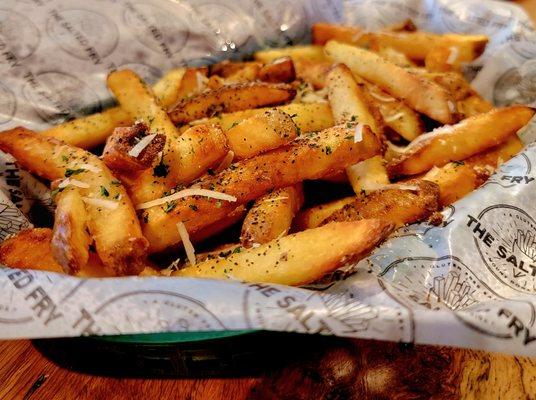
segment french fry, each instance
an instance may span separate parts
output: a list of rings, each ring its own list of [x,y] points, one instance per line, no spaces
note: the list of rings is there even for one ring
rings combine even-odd
[[[534,114],[534,110],[525,106],[513,106],[505,108],[492,110],[484,114],[477,115],[464,120],[455,125],[439,128],[429,133],[422,135],[417,139],[409,144],[400,158],[391,161],[387,167],[390,178],[408,175],[414,175],[428,170],[434,166],[441,166],[452,161],[459,161],[497,145],[504,141],[528,123]]]
[[[427,180],[435,183],[439,186],[440,194],[439,203],[442,208],[460,199],[481,185],[495,170],[499,165],[509,160],[523,148],[523,144],[520,140],[517,135],[513,135],[503,143],[491,149],[473,156],[461,162],[452,162],[447,164],[442,167],[435,167],[422,176],[422,180]]]
[[[464,119],[480,114],[485,113],[493,109],[493,105],[488,101],[482,98],[481,96],[474,92],[472,92],[469,96],[457,102],[457,107],[460,113]]]
[[[220,112],[230,112],[262,107],[284,103],[292,99],[296,93],[295,89],[285,84],[274,84],[259,82],[242,84],[228,85],[215,90],[204,92],[182,100],[170,113],[170,117],[173,122],[177,124],[184,124],[200,118],[211,117]]]
[[[132,200],[135,205],[158,198],[178,185],[187,185],[197,178],[203,175],[208,169],[216,166],[227,154],[229,150],[226,137],[219,126],[205,124],[192,127],[184,132],[181,136],[171,142],[167,153],[163,154],[159,163],[152,168],[146,169],[132,182],[127,186]]]
[[[280,238],[256,248],[248,249],[233,253],[224,258],[213,258],[173,273],[173,275],[185,277],[228,279],[230,278],[253,282],[264,282],[291,285],[300,285],[315,281],[330,272],[347,263],[358,260],[366,255],[372,248],[386,237],[392,229],[392,224],[378,220],[366,220],[358,222],[340,223],[331,224]]]
[[[328,90],[328,98],[334,118],[335,124],[339,124],[352,121],[368,125],[374,133],[380,136],[383,134],[383,129],[381,116],[377,108],[368,100],[367,95],[359,86],[354,79],[350,70],[345,64],[337,64],[331,69],[326,78],[326,83]]]
[[[254,53],[254,59],[264,63],[269,63],[283,57],[290,57],[294,62],[301,60],[324,61],[326,60],[322,46],[304,45],[292,46],[281,48],[277,48],[258,51]]]
[[[329,104],[325,103],[292,103],[287,105],[276,107],[274,108],[290,115],[300,132],[314,132],[323,130],[334,125],[332,113]],[[245,119],[253,116],[263,114],[273,108],[257,108],[259,109],[253,109],[224,114],[217,117],[211,118],[204,120],[194,121],[190,124],[195,125],[199,123],[208,124],[219,124],[223,131],[227,131]],[[185,130],[189,127],[184,127],[183,130]]]
[[[316,179],[334,172],[379,153],[381,149],[381,143],[366,125],[363,129],[361,142],[354,143],[354,129],[344,126],[333,127],[317,133],[311,133],[298,138],[288,145],[237,163],[213,177],[209,177],[198,182],[198,187],[224,193],[236,197],[236,202],[221,201],[199,196],[177,199],[174,209],[166,213],[161,207],[154,206],[144,211],[143,224],[144,235],[151,242],[151,252],[159,251],[181,241],[175,225],[181,220],[190,234],[222,218],[229,212],[238,206],[261,196],[271,190],[293,185],[307,179]]]
[[[261,81],[275,83],[281,82],[282,83],[288,83],[293,82],[296,78],[296,73],[294,64],[293,60],[289,57],[285,57],[274,60],[270,63],[265,65],[258,71],[257,76]]]
[[[338,62],[346,64],[354,73],[375,84],[396,98],[402,100],[417,111],[422,113],[437,121],[447,124],[454,122],[456,117],[455,112],[455,104],[447,92],[436,83],[411,73],[374,53],[351,45],[330,41],[325,45],[325,51],[328,56]]]
[[[333,63],[329,61],[322,61],[322,62],[306,60],[299,60],[294,63],[296,70],[296,74],[297,78],[312,85],[314,89],[321,89],[325,87],[325,83],[326,77],[331,68]]]
[[[422,68],[411,68],[410,72],[423,76],[435,82],[449,92],[454,100],[457,101],[467,98],[473,91],[469,83],[465,79],[461,73],[452,71],[446,72],[430,72]]]
[[[177,100],[167,103],[162,103],[162,106],[168,111],[172,109],[183,99],[204,90],[207,82],[208,68],[206,67],[195,67],[191,68],[187,68],[180,82],[178,91],[175,96]],[[160,99],[159,93],[155,92],[156,97]]]
[[[396,185],[398,184],[391,185],[379,190],[374,191],[363,197],[357,197],[353,202],[346,205],[341,209],[333,213],[322,222],[321,226],[332,222],[351,221],[355,221],[363,219],[378,218],[391,222],[397,227],[427,219],[438,210],[439,188],[437,184],[424,180],[421,181],[410,181],[404,184]]]
[[[465,35],[447,34],[442,36],[441,41],[430,48],[424,59],[426,69],[433,72],[460,71],[463,64],[473,61],[483,53],[488,41],[487,36],[477,35]]]
[[[225,79],[226,84],[237,83],[243,83],[252,82],[256,80],[260,71],[262,67],[262,63],[248,62],[244,62],[246,63],[241,63],[243,68],[238,69],[233,73],[228,75]]]
[[[242,246],[248,248],[258,244],[263,244],[287,234],[289,231],[294,217],[296,213],[303,204],[304,199],[301,184],[279,189],[257,199],[247,214],[243,224],[240,239]]]
[[[89,218],[88,223],[89,232],[95,243],[97,252],[107,270],[115,275],[136,274],[143,269],[147,246],[147,240],[143,237],[134,208],[124,188],[115,178],[103,162],[96,156],[81,149],[61,143],[55,139],[21,128],[16,128],[0,134],[0,149],[14,156],[22,167],[43,178],[53,181],[58,179],[71,178],[83,183],[79,189],[84,201]]]
[[[190,235],[190,239],[193,243],[200,242],[208,238],[216,235],[222,232],[226,229],[232,226],[237,223],[241,220],[246,216],[247,210],[244,206],[238,206],[235,210],[231,211],[228,215],[221,219],[205,227]],[[199,255],[196,255],[196,259],[199,260]]]
[[[415,67],[417,65],[413,61],[408,58],[405,54],[394,49],[390,47],[382,46],[377,46],[371,49],[387,60],[398,66],[405,68]]]
[[[350,183],[354,191],[358,195],[362,195],[389,184],[389,180],[385,166],[384,159],[380,156],[375,156],[346,168],[346,170]]]
[[[294,219],[293,224],[293,230],[301,231],[304,230],[318,227],[325,219],[335,212],[341,209],[346,205],[355,201],[356,197],[354,195],[336,200],[306,209],[299,212]]]
[[[234,75],[245,68],[251,65],[255,67],[257,71],[263,66],[263,63],[255,61],[251,62],[234,62],[227,60],[225,60],[210,66],[210,75],[212,76],[216,75],[224,78],[228,78]],[[255,75],[251,80],[254,80],[256,76],[256,72]]]
[[[295,139],[298,135],[298,131],[296,125],[289,115],[277,109],[273,109],[260,114],[255,115],[244,120],[225,132],[229,144],[237,159],[241,159],[250,158],[261,153],[284,145]]]
[[[167,72],[153,87],[153,91],[160,104],[165,108],[166,107],[176,103],[181,96],[180,92],[184,76],[187,70],[186,68],[176,68]]]
[[[366,34],[362,28],[354,26],[330,24],[328,23],[321,22],[313,24],[312,29],[312,44],[323,46],[329,41],[334,40],[339,42],[359,44],[360,42]]]
[[[87,230],[88,226],[89,218],[83,199],[77,187],[66,187],[62,192],[57,194],[55,199],[56,205],[53,233],[51,243],[52,252],[54,257],[66,273],[75,274],[81,270],[87,263],[89,258],[89,247],[92,241]]]

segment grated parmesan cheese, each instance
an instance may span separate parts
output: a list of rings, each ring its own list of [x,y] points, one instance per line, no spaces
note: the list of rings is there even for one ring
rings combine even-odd
[[[191,266],[195,265],[196,263],[195,250],[190,240],[189,235],[183,222],[178,222],[176,225],[182,242],[189,262]]]
[[[81,164],[75,163],[77,164],[73,164],[70,168],[75,169],[84,169],[84,170],[96,173],[98,173],[102,171],[101,169],[91,164],[85,163]]]
[[[450,112],[452,113],[456,112],[456,107],[454,103],[452,101],[448,100],[447,103],[448,107]]]
[[[354,135],[354,143],[357,143],[362,141],[363,139],[363,124],[358,124],[355,126]]]
[[[386,123],[392,122],[399,119],[403,117],[405,115],[401,112],[398,113],[393,115],[385,118],[384,119]]]
[[[373,91],[371,91],[369,92],[371,96],[381,101],[386,102],[392,102],[396,101],[396,99],[392,97],[382,95]]]
[[[151,134],[142,138],[136,145],[132,147],[128,153],[128,155],[134,157],[138,157],[145,148],[153,141],[157,134]]]
[[[160,205],[171,201],[186,197],[197,196],[202,196],[231,202],[235,202],[237,201],[236,197],[220,192],[205,189],[197,188],[188,188],[167,196],[147,202],[141,203],[137,205],[136,209],[145,209]]]
[[[262,201],[262,203],[271,202],[279,201],[282,200],[286,200],[290,198],[287,196],[281,196],[279,197],[266,199]]]
[[[90,185],[81,181],[74,179],[70,178],[66,178],[61,182],[59,183],[58,188],[64,188],[68,186],[73,186],[81,188],[88,188],[91,186]]]
[[[94,206],[99,207],[105,208],[109,210],[113,210],[117,208],[119,204],[119,203],[114,201],[102,199],[87,197],[82,197],[82,199],[86,204]]]
[[[200,91],[202,90],[208,81],[208,78],[204,76],[204,75],[197,71],[196,74],[197,89]]]
[[[450,53],[446,61],[447,64],[451,65],[457,60],[459,52],[459,50],[457,47],[453,46],[449,48]]]

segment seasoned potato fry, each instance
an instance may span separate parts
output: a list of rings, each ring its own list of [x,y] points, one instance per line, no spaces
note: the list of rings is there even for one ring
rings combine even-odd
[[[167,103],[161,103],[164,108],[168,111],[172,109],[183,99],[204,90],[207,82],[208,68],[206,67],[197,67],[193,68],[187,68],[180,82],[178,91],[175,96],[177,100]],[[158,92],[154,91],[156,96],[160,101],[160,96]]]
[[[408,58],[405,54],[394,49],[390,47],[382,46],[375,46],[378,48],[371,48],[381,56],[387,60],[401,67],[406,68],[414,67],[417,65]]]
[[[230,112],[262,107],[284,103],[290,100],[295,96],[296,92],[291,86],[284,84],[275,84],[259,82],[254,82],[250,83],[230,85],[224,86],[216,90],[204,92],[182,100],[170,113],[170,117],[175,124],[182,124],[190,122],[200,118],[211,117],[220,112]]]
[[[269,63],[283,57],[289,57],[294,61],[302,60],[323,61],[326,59],[324,55],[323,49],[321,46],[305,45],[301,45],[297,46],[291,46],[282,48],[266,49],[268,50],[257,51],[254,55],[255,60],[265,63]]]
[[[360,42],[366,34],[361,27],[354,26],[330,24],[323,22],[313,24],[312,31],[312,42],[316,45],[325,45],[329,40],[334,40],[339,42],[359,44]],[[366,38],[368,42],[368,35]]]
[[[358,222],[336,223],[298,233],[280,238],[256,248],[249,249],[234,253],[225,258],[216,257],[178,271],[172,275],[187,277],[228,279],[230,278],[253,282],[263,282],[292,285],[300,285],[315,281],[330,272],[347,263],[355,261],[365,256],[373,247],[384,239],[392,231],[392,224],[378,220],[364,220]]]
[[[79,187],[89,217],[88,226],[90,234],[95,242],[97,252],[107,270],[117,275],[136,274],[143,269],[147,246],[147,240],[143,237],[134,208],[124,188],[115,178],[103,162],[96,156],[81,149],[64,144],[56,140],[22,128],[16,128],[0,134],[0,149],[13,155],[21,166],[43,178],[51,180],[70,178],[81,182],[83,187]]]
[[[325,103],[292,103],[284,106],[275,107],[275,109],[282,111],[291,116],[296,125],[302,133],[319,131],[325,129],[334,125],[332,113],[329,104]],[[260,108],[234,112],[235,113],[222,114],[218,117],[211,118],[207,120],[201,120],[190,123],[196,126],[198,123],[215,124],[219,124],[224,131],[227,131],[237,124],[247,118],[264,113],[273,108]]]
[[[378,218],[391,222],[397,227],[427,219],[438,210],[439,188],[436,184],[428,181],[423,180],[421,181],[412,181],[399,185],[395,184],[373,192],[363,197],[357,197],[353,202],[346,205],[341,209],[333,213],[320,224],[324,225],[331,222],[350,221],[355,221],[363,219]]]
[[[183,85],[183,79],[187,69],[185,68],[176,68],[167,72],[153,87],[153,91],[160,104],[165,108],[176,103],[180,99],[181,95],[180,91]]]
[[[238,206],[235,210],[231,211],[228,215],[206,227],[199,230],[191,235],[190,234],[190,239],[193,243],[200,242],[208,238],[216,235],[222,232],[226,229],[237,223],[241,220],[246,216],[247,210],[245,206]],[[199,254],[195,257],[199,262]]]
[[[247,63],[242,63],[242,68],[238,69],[233,73],[227,76],[224,81],[226,84],[237,83],[241,83],[252,82],[256,80],[260,71],[262,67],[262,63],[245,62]]]
[[[325,83],[326,77],[333,65],[333,63],[329,61],[318,62],[314,61],[304,60],[295,61],[296,74],[297,78],[312,85],[314,89],[321,89],[325,87]]]
[[[414,141],[410,143],[400,158],[391,161],[388,165],[388,171],[391,178],[405,175],[414,175],[428,170],[434,166],[441,166],[452,161],[459,161],[477,153],[488,149],[504,141],[528,123],[534,114],[534,110],[525,106],[513,106],[501,109],[497,109],[466,119],[455,125],[443,127],[421,136]]]
[[[487,36],[477,35],[465,35],[447,34],[442,36],[441,41],[430,48],[424,59],[426,69],[433,72],[459,71],[464,63],[470,62],[476,59],[483,53],[488,41]]]
[[[300,184],[280,189],[272,192],[257,199],[253,206],[248,212],[243,224],[240,239],[242,246],[247,248],[251,247],[255,244],[263,244],[287,234],[289,231],[294,217],[296,213],[303,204],[304,199],[302,186]]]
[[[235,62],[227,60],[224,60],[216,64],[209,66],[211,76],[217,75],[223,78],[227,78],[233,76],[238,72],[250,65],[256,66],[258,72],[258,70],[263,67],[263,63],[255,61],[251,62]]]
[[[380,156],[375,156],[348,167],[346,170],[350,183],[354,191],[358,195],[362,195],[389,184],[389,180],[385,166],[384,159]]]
[[[430,72],[422,68],[411,68],[410,72],[426,77],[428,79],[432,80],[449,92],[454,100],[458,101],[467,98],[473,91],[469,83],[465,79],[461,73],[452,71],[453,72]]]
[[[91,239],[88,230],[89,217],[82,197],[77,187],[67,187],[55,196],[56,207],[53,234],[51,242],[52,252],[54,257],[63,268],[66,273],[75,274],[81,270],[87,263],[89,258],[89,247],[91,243]]]
[[[175,208],[167,213],[160,207],[152,207],[145,210],[143,220],[143,232],[151,244],[151,252],[159,251],[181,241],[175,225],[180,221],[184,222],[188,232],[192,233],[220,219],[239,205],[255,199],[271,190],[292,185],[307,179],[316,179],[334,172],[379,153],[381,149],[381,143],[366,125],[363,129],[361,142],[354,143],[354,129],[343,126],[332,127],[321,132],[308,134],[298,138],[287,146],[238,162],[215,176],[201,180],[196,186],[224,193],[236,197],[236,202],[221,201],[199,196],[177,199]]]
[[[484,99],[479,95],[473,92],[471,95],[457,102],[457,106],[459,111],[463,118],[468,118],[480,114],[485,113],[493,109],[493,105],[488,101]]]
[[[351,45],[331,41],[326,44],[325,49],[327,55],[336,61],[345,64],[356,74],[374,83],[393,96],[405,102],[411,107],[435,120],[447,124],[455,122],[455,104],[448,93],[441,87],[434,82],[406,71],[406,70],[386,60],[374,53]]]
[[[244,120],[225,132],[229,144],[237,159],[241,159],[250,158],[261,153],[268,151],[286,144],[295,139],[298,135],[298,131],[296,125],[289,115],[277,109],[272,109],[260,114],[255,115]]]
[[[219,126],[203,124],[192,127],[184,132],[179,138],[172,141],[167,153],[163,154],[161,161],[154,168],[146,169],[132,182],[128,186],[132,201],[135,205],[158,198],[178,185],[186,185],[204,174],[208,169],[218,165],[228,153],[227,139]]]
[[[261,81],[276,83],[280,82],[283,83],[288,83],[293,82],[296,78],[296,73],[293,60],[289,57],[284,57],[275,60],[270,63],[265,65],[258,71],[257,76]]]
[[[507,161],[523,149],[523,144],[517,136],[518,135],[514,135],[505,142],[491,149],[473,156],[461,162],[452,162],[447,164],[442,167],[434,167],[421,178],[435,183],[439,186],[440,192],[440,197],[439,201],[441,207],[451,204],[463,197],[481,185],[495,170],[499,165]]]
[[[328,74],[326,79],[326,83],[328,90],[328,97],[334,119],[335,124],[341,124],[347,122],[354,121],[369,126],[374,133],[380,136],[383,134],[383,130],[382,119],[377,108],[368,100],[367,95],[359,86],[354,79],[351,71],[345,64],[336,64]]]
[[[322,222],[332,214],[341,209],[346,205],[356,201],[356,196],[350,196],[306,209],[298,213],[294,219],[293,224],[293,230],[301,231],[304,230],[318,227]]]

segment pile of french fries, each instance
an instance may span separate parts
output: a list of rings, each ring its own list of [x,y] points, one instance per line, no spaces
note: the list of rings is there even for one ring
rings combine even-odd
[[[21,127],[0,133],[0,149],[14,156],[21,167],[50,182],[56,205],[54,225],[22,231],[0,245],[0,262],[10,267],[52,270],[82,276],[154,275],[227,279],[297,285],[315,282],[341,266],[365,257],[397,227],[428,220],[437,223],[442,209],[480,186],[498,166],[519,152],[523,146],[516,133],[535,115],[531,108],[518,105],[497,109],[475,92],[461,74],[461,67],[481,56],[489,38],[479,35],[435,34],[418,31],[410,21],[373,33],[354,27],[320,23],[313,25],[313,45],[261,50],[248,62],[222,62],[206,67],[174,69],[151,88],[131,70],[111,71],[106,82],[119,105],[97,114],[63,123],[38,134]],[[338,184],[354,194],[304,208],[312,196],[310,180],[330,182],[325,189]],[[241,223],[240,235],[228,229]],[[220,243],[211,249],[206,243]]]

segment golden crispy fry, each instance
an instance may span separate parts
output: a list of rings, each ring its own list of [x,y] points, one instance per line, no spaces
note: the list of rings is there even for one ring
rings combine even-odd
[[[183,78],[187,70],[186,68],[176,68],[167,72],[153,87],[153,91],[160,104],[165,108],[177,102],[181,95],[180,91],[183,82]]]
[[[137,204],[159,198],[166,192],[179,185],[186,185],[204,174],[208,169],[218,165],[228,152],[227,139],[218,125],[196,125],[187,130],[177,139],[173,140],[167,153],[164,154],[160,163],[152,168],[144,170],[133,182],[129,182],[129,190],[133,203]]]
[[[457,107],[461,115],[465,118],[471,117],[480,114],[485,113],[493,109],[493,105],[488,101],[484,99],[479,95],[475,92],[472,92],[471,95],[457,102]]]
[[[362,140],[354,144],[354,128],[348,128],[344,125],[327,129],[321,132],[305,135],[286,146],[237,163],[213,177],[209,177],[199,182],[199,187],[225,193],[237,197],[237,202],[218,201],[214,199],[196,196],[177,200],[175,208],[167,213],[160,207],[153,207],[146,210],[143,225],[144,234],[151,243],[151,252],[159,251],[181,241],[175,225],[180,221],[184,222],[188,232],[192,233],[220,219],[239,205],[255,199],[273,189],[289,186],[307,179],[317,179],[379,153],[381,149],[381,143],[366,125],[363,130]]]
[[[392,224],[378,220],[366,220],[358,222],[336,223],[286,236],[255,248],[243,250],[231,254],[225,258],[216,257],[178,271],[174,275],[186,277],[211,278],[226,279],[230,278],[254,282],[265,282],[290,285],[300,285],[315,281],[330,272],[347,263],[355,261],[365,256],[373,247],[384,239],[392,229]]]
[[[268,50],[257,51],[254,55],[255,60],[265,63],[269,63],[277,59],[284,57],[289,57],[294,61],[302,60],[321,61],[325,60],[323,49],[321,46],[303,45],[291,46],[282,48],[266,49]]]
[[[55,259],[63,268],[66,273],[74,274],[78,272],[87,264],[89,257],[89,247],[92,241],[88,232],[88,227],[89,217],[82,197],[77,187],[67,187],[55,196],[56,207],[53,234],[51,242],[52,251]]]
[[[227,60],[225,60],[210,66],[210,75],[212,76],[216,75],[224,78],[228,78],[234,75],[248,66],[252,65],[256,67],[258,72],[258,70],[263,67],[263,63],[255,61],[251,62],[234,62]],[[256,75],[255,76],[250,80],[254,80]]]
[[[167,103],[162,103],[162,106],[167,110],[171,110],[183,99],[204,90],[207,81],[208,67],[196,67],[192,68],[187,68],[184,75],[181,80],[178,91],[175,96],[177,100]],[[156,97],[160,99],[158,92],[155,92]]]
[[[405,184],[397,185],[395,184],[373,192],[363,197],[358,197],[351,203],[346,205],[341,209],[333,213],[321,223],[323,225],[330,222],[349,221],[355,221],[363,219],[376,218],[392,222],[397,227],[424,220],[431,216],[438,209],[439,191],[439,187],[434,183],[423,180],[424,181],[410,181]]]
[[[294,219],[293,224],[293,230],[301,231],[304,230],[318,227],[323,221],[336,211],[340,210],[346,205],[355,201],[356,197],[354,196],[349,196],[341,199],[326,203],[306,209],[298,213]]]
[[[298,135],[297,127],[289,115],[277,109],[272,109],[260,114],[255,115],[244,120],[225,132],[229,144],[237,159],[241,159],[250,158],[261,153],[268,151],[286,144],[295,139]]]
[[[214,75],[209,78],[208,79],[206,83],[206,89],[215,90],[220,88],[224,86],[228,83],[225,79],[217,75]]]
[[[242,68],[238,69],[233,73],[227,76],[225,79],[226,84],[237,83],[241,83],[252,82],[256,80],[260,71],[262,67],[262,63],[248,62],[242,64]]]
[[[463,161],[449,163],[441,167],[434,167],[421,178],[435,183],[440,187],[440,206],[443,207],[452,203],[458,200],[478,187],[492,174],[499,165],[507,161],[520,151],[524,147],[517,135],[513,135],[504,143],[484,152],[475,155]]]
[[[405,54],[394,49],[390,47],[380,45],[372,48],[372,49],[381,56],[392,63],[401,67],[406,68],[414,67],[417,65],[408,58]]]
[[[274,108],[291,116],[296,125],[302,133],[319,131],[325,129],[334,125],[333,119],[330,106],[326,103],[293,103],[286,105]],[[191,125],[197,125],[198,123],[219,124],[224,131],[227,131],[237,124],[247,118],[264,113],[273,108],[261,108],[235,112],[226,114],[222,114],[218,117],[211,118],[207,120],[192,121]]]
[[[245,206],[238,206],[235,210],[231,211],[228,215],[221,219],[205,227],[190,235],[190,239],[193,243],[200,242],[208,238],[216,235],[222,232],[226,229],[232,226],[237,223],[245,217],[247,211]],[[196,258],[199,262],[199,255],[196,255]]]
[[[131,177],[140,171],[144,170],[152,166],[158,154],[163,150],[165,142],[165,135],[157,134],[149,144],[135,157],[129,154],[138,141],[148,135],[147,128],[143,123],[138,123],[131,127],[116,128],[112,134],[108,139],[101,158],[104,162],[117,176],[123,180],[124,175]]]
[[[430,72],[422,68],[411,68],[410,72],[426,77],[428,79],[432,80],[449,92],[454,100],[458,101],[467,98],[473,91],[469,83],[465,79],[461,73],[452,71],[450,72]]]
[[[356,74],[374,83],[393,96],[405,102],[417,111],[421,112],[433,119],[446,124],[455,122],[455,104],[448,93],[441,87],[434,82],[406,71],[406,70],[384,59],[380,56],[372,52],[350,45],[331,41],[326,44],[325,49],[327,55],[336,61],[345,64]]]
[[[228,85],[215,90],[204,92],[182,100],[170,113],[170,118],[177,124],[182,124],[190,122],[200,118],[211,117],[221,112],[231,112],[284,103],[290,100],[295,96],[296,92],[291,86],[284,84],[274,84],[259,82],[252,82],[252,83]]]
[[[263,66],[258,72],[257,77],[262,81],[274,83],[290,83],[296,79],[296,73],[294,64],[293,60],[289,57],[284,57],[275,60],[272,62]]]
[[[369,126],[374,133],[381,136],[383,133],[383,127],[381,115],[375,105],[368,101],[368,97],[355,81],[349,68],[343,64],[336,64],[328,74],[326,80],[329,101],[334,118],[335,124],[340,124],[351,121],[360,123]]]
[[[479,35],[468,36],[451,34],[442,35],[441,41],[430,48],[424,59],[426,69],[433,72],[460,71],[463,64],[473,61],[483,53],[488,41],[488,37]]]
[[[89,218],[88,227],[96,246],[97,252],[109,272],[118,275],[135,274],[143,269],[147,246],[147,240],[142,236],[137,217],[131,202],[124,188],[115,178],[103,162],[96,156],[81,149],[64,144],[56,140],[22,128],[17,128],[0,134],[0,149],[13,155],[21,166],[43,178],[50,180],[69,178],[77,180],[90,187],[79,189],[85,203]]]
[[[292,221],[296,213],[303,204],[304,198],[301,184],[279,189],[272,192],[257,199],[255,203],[248,213],[243,223],[240,240],[242,245],[247,248],[251,247],[255,244],[263,244],[287,234],[290,229]]]
[[[414,175],[428,170],[434,166],[441,166],[452,161],[459,161],[479,152],[486,150],[504,141],[528,123],[534,114],[534,110],[524,106],[512,106],[501,109],[496,109],[484,114],[477,115],[462,121],[456,125],[443,127],[421,136],[409,145],[400,158],[391,161],[388,165],[388,170],[390,177],[395,177],[407,175]]]
[[[314,89],[321,89],[325,87],[325,83],[326,77],[333,65],[333,63],[329,61],[322,61],[298,60],[300,61],[295,61],[294,66],[295,64],[297,78],[301,80],[311,84]]]
[[[365,33],[362,28],[354,26],[338,25],[321,22],[313,24],[312,31],[312,42],[316,45],[325,45],[328,41],[333,40],[345,43],[359,43]]]
[[[359,195],[365,194],[373,190],[375,190],[390,183],[385,166],[385,162],[381,156],[375,156],[348,167],[346,170],[350,183],[355,193]]]

